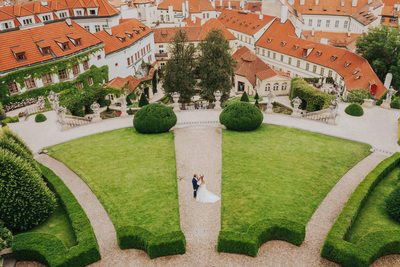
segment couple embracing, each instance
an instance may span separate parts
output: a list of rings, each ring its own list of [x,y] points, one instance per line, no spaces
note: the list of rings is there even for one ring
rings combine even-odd
[[[219,197],[207,189],[204,177],[204,175],[197,176],[195,173],[192,179],[193,193],[195,195],[193,195],[196,200],[196,201],[204,203],[214,203],[221,199]]]

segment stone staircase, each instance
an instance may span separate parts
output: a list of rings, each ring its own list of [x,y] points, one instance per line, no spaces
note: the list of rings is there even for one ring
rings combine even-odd
[[[325,109],[313,112],[306,112],[301,115],[302,117],[303,118],[318,121],[329,124],[335,124],[335,122],[337,114],[337,109],[335,108],[330,108],[332,107]]]
[[[88,124],[92,121],[90,120],[92,119],[86,118],[70,115],[65,115],[65,120],[62,122],[60,122],[61,125],[63,130],[69,129],[80,126]]]

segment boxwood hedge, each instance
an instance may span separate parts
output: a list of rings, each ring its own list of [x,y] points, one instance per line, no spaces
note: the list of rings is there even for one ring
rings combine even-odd
[[[354,267],[361,266],[368,266],[379,257],[390,254],[396,253],[400,253],[400,230],[396,231],[383,231],[370,233],[361,239],[359,243],[355,244],[346,240],[347,233],[351,228],[356,219],[374,188],[395,168],[399,166],[400,162],[400,152],[383,161],[370,173],[366,177],[351,196],[329,233],[324,244],[321,255],[330,260],[338,263],[344,266],[350,266]]]
[[[85,266],[99,260],[100,256],[98,244],[91,225],[84,211],[74,196],[61,180],[49,169],[42,165],[40,165],[42,173],[50,188],[58,195],[60,202],[67,214],[75,234],[77,244],[71,248],[66,248],[60,239],[52,235],[34,232],[19,234],[15,236],[12,247],[15,257],[19,260],[30,260],[37,261],[50,266],[72,266],[76,267]]]
[[[354,103],[349,105],[348,105],[345,110],[345,113],[349,115],[359,117],[363,115],[364,113],[362,106],[358,104]]]
[[[284,219],[271,219],[259,222],[251,226],[245,234],[243,233],[223,231],[219,233],[217,249],[220,252],[243,254],[256,257],[260,246],[264,243],[270,240],[281,240],[289,242],[296,245],[300,245],[303,241],[305,237],[305,228],[302,224]]]
[[[300,108],[309,111],[309,112],[316,111],[326,108],[328,108],[330,104],[334,97],[326,93],[319,91],[309,84],[304,80],[300,78],[294,78],[291,83],[290,99],[295,99],[293,98],[299,97],[302,101]]]
[[[3,129],[3,136],[7,137],[11,139],[15,142],[19,144],[20,146],[24,148],[25,151],[32,155],[32,151],[30,149],[26,144],[18,135],[11,131],[7,129]]]
[[[182,232],[180,231],[173,232],[158,236],[140,227],[128,226],[117,228],[117,237],[119,245],[121,249],[125,249],[132,248],[144,250],[148,254],[151,259],[158,257],[172,255],[181,254],[185,254],[185,247],[186,243],[185,238]]]
[[[177,123],[177,118],[174,112],[171,108],[161,104],[152,103],[154,104],[149,104],[140,109],[134,116],[133,124],[136,130],[141,133],[151,134],[152,133],[160,133],[167,132]]]
[[[226,106],[219,116],[220,123],[224,125],[227,129],[237,131],[250,131],[255,130],[260,127],[263,120],[263,115],[257,106],[247,102],[235,102]]]

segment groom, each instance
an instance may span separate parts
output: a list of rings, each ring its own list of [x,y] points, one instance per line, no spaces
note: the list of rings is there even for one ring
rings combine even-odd
[[[197,174],[194,174],[192,180],[193,191],[194,197],[195,199],[197,196],[197,190],[199,187],[198,183],[199,179],[198,180]]]

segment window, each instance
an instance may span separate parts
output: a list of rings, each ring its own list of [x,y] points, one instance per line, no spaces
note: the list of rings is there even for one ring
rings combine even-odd
[[[73,75],[76,76],[80,73],[79,66],[80,65],[76,64],[74,65],[73,65],[72,69],[73,71]]]
[[[317,66],[315,65],[313,65],[313,71],[315,74],[317,70]]]
[[[59,70],[58,73],[59,79],[62,81],[67,79],[68,77],[67,70],[65,69],[61,70]]]
[[[344,28],[347,28],[348,26],[348,21],[344,21]]]
[[[2,29],[7,29],[12,28],[12,26],[11,22],[5,22],[3,23],[2,24]]]
[[[46,22],[51,20],[51,16],[49,15],[43,15],[42,17],[42,21]]]
[[[276,59],[276,53],[274,51],[273,55],[273,59]]]
[[[17,61],[22,61],[26,59],[26,57],[25,52],[18,52],[20,53],[16,53],[15,56]]]
[[[317,22],[317,27],[321,27],[321,19],[318,19]]]
[[[321,76],[324,76],[324,68],[321,68],[320,73]]]
[[[75,10],[75,15],[78,16],[83,16],[83,14],[82,10]]]
[[[62,43],[58,43],[61,49],[65,51],[65,50],[69,50],[69,46],[68,42],[64,42]]]
[[[90,16],[97,15],[96,9],[89,9],[89,14]]]
[[[282,91],[286,91],[287,89],[287,82],[283,82],[285,83],[282,83],[281,89]]]
[[[169,15],[166,15],[166,20],[169,21],[170,19]]]
[[[285,61],[284,60],[284,56],[282,54],[280,57],[281,62]]]
[[[267,83],[265,87],[265,91],[270,91],[271,87],[270,83]]]
[[[131,64],[131,58],[129,58],[131,57],[127,58],[127,63],[129,67]]]
[[[91,86],[92,86],[94,82],[93,83],[93,78],[92,77],[88,77],[88,85]]]
[[[262,56],[265,56],[265,51],[266,50],[262,49]]]
[[[61,12],[58,14],[59,18],[63,19],[61,18],[66,18],[68,16],[67,13],[68,12]]]
[[[84,70],[88,70],[89,68],[89,64],[88,60],[87,60],[83,62],[83,68]]]
[[[297,65],[295,66],[300,67],[300,65],[301,61],[299,60],[297,60]]]
[[[288,62],[289,65],[293,64],[292,63],[292,59],[293,58],[289,57]]]
[[[310,18],[308,21],[308,26],[312,26],[313,22],[312,18],[311,20]]]
[[[27,19],[23,19],[23,23],[24,25],[28,25],[33,24],[33,22],[31,18]]]
[[[329,28],[330,26],[330,20],[326,20],[326,27]]]
[[[164,21],[164,16],[162,15],[160,15],[160,20],[163,21]]]
[[[97,60],[101,60],[101,55],[98,55],[97,58]]]
[[[95,32],[99,32],[100,30],[100,25],[95,25]]]
[[[75,46],[80,46],[81,44],[81,38],[76,38],[78,39],[73,39],[73,42]]]
[[[78,82],[74,85],[79,89],[83,89],[83,83],[82,82]]]
[[[328,77],[332,77],[332,70],[329,70],[328,73]]]
[[[309,68],[310,64],[308,63],[306,63],[306,70],[309,71]]]
[[[268,57],[270,57],[270,51],[268,51],[267,54]]]
[[[279,84],[278,83],[274,83],[273,88],[274,91],[278,91],[279,89]]]
[[[339,26],[339,20],[336,20],[335,23],[335,28],[338,28]]]
[[[86,31],[87,30],[89,33],[90,31],[90,26],[89,25],[85,25],[84,27]]]
[[[27,88],[28,89],[32,89],[36,87],[36,85],[33,77],[30,77],[25,79],[25,84]]]
[[[45,47],[41,48],[41,51],[42,55],[50,55],[51,53],[51,48],[49,47]]]
[[[15,82],[10,82],[8,85],[8,89],[10,94],[13,94],[18,93],[19,90],[18,89],[17,83]]]
[[[42,80],[44,85],[48,85],[52,83],[52,77],[50,73],[49,73],[42,75]]]

